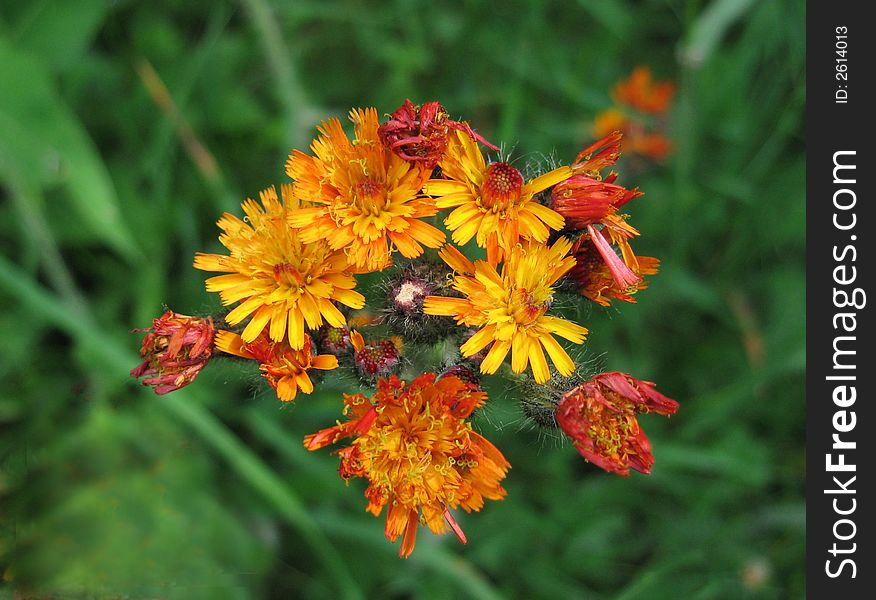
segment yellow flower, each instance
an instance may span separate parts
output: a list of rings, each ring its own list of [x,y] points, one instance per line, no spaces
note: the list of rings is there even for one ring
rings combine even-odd
[[[215,347],[223,352],[244,358],[258,360],[262,375],[275,390],[279,399],[285,402],[294,400],[299,389],[308,394],[312,393],[314,386],[307,372],[309,369],[330,370],[338,367],[337,357],[333,355],[313,355],[311,351],[311,341],[308,335],[301,350],[294,350],[285,342],[273,343],[264,333],[252,342],[246,343],[238,334],[228,331],[219,331],[216,336]]]
[[[261,205],[250,198],[241,205],[246,215],[245,221],[226,212],[217,224],[222,230],[219,240],[230,252],[230,256],[198,253],[194,262],[195,268],[207,271],[229,273],[209,278],[206,282],[207,291],[218,292],[225,306],[240,302],[224,319],[230,324],[235,325],[252,316],[241,335],[244,342],[253,342],[267,327],[271,341],[279,342],[286,338],[293,349],[300,350],[305,344],[305,328],[316,329],[325,321],[335,327],[344,326],[345,318],[332,301],[357,309],[364,307],[364,297],[354,290],[356,280],[347,270],[347,260],[342,252],[332,250],[325,241],[304,242],[287,224],[288,214],[300,205],[294,198],[291,184],[282,187],[283,202],[278,199],[275,188],[271,187],[260,193]]]
[[[542,348],[546,350],[558,372],[565,377],[575,370],[574,362],[552,335],[557,335],[580,345],[584,340],[588,329],[574,323],[545,314],[553,300],[553,284],[575,264],[575,258],[567,256],[572,244],[564,238],[560,238],[550,247],[534,243],[515,246],[510,252],[499,273],[494,263],[479,261],[473,263],[452,246],[446,245],[438,255],[456,272],[453,287],[462,294],[462,298],[430,296],[425,299],[424,310],[426,314],[455,317],[458,325],[481,328],[459,348],[464,357],[470,357],[492,344],[480,367],[483,374],[495,373],[508,353],[512,353],[511,367],[514,372],[522,373],[531,362],[535,382],[544,383],[550,379],[550,372]]]
[[[361,272],[379,271],[390,265],[393,247],[408,259],[422,255],[423,246],[438,248],[444,241],[444,233],[419,219],[437,214],[434,202],[421,194],[421,188],[432,171],[421,164],[406,161],[381,143],[378,134],[378,118],[375,108],[351,110],[350,117],[355,126],[355,138],[351,143],[337,118],[322,123],[319,137],[310,145],[315,157],[293,149],[286,165],[286,173],[296,181],[295,192],[301,198],[318,206],[291,211],[289,224],[299,230],[303,242],[327,241],[332,249],[345,251],[351,265]]]
[[[460,507],[468,512],[481,510],[485,499],[501,500],[507,493],[500,483],[510,466],[499,450],[472,429],[465,419],[486,400],[486,394],[453,375],[436,378],[435,373],[425,373],[406,385],[395,376],[377,381],[377,390],[372,399],[359,394],[345,396],[345,410],[348,420],[306,437],[305,446],[310,450],[316,450],[346,437],[354,437],[352,444],[338,452],[341,457],[340,475],[345,478],[364,477],[370,482],[365,494],[369,502],[367,510],[377,517],[387,505],[385,536],[392,541],[402,536],[400,555],[405,558],[413,551],[419,524],[424,524],[437,534],[446,533],[448,525],[464,544],[466,539],[450,510]]]
[[[565,222],[562,216],[534,199],[535,195],[573,175],[573,170],[566,165],[526,182],[521,172],[507,162],[486,163],[477,142],[462,132],[450,132],[446,156],[439,164],[446,179],[432,179],[425,183],[424,192],[435,197],[438,209],[455,208],[443,222],[451,230],[454,243],[464,245],[474,237],[478,246],[487,249],[488,261],[497,262],[516,245],[521,238],[543,243],[547,241],[551,229],[560,230]]]

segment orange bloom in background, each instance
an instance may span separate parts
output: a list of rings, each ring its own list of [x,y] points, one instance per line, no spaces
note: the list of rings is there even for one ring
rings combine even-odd
[[[257,360],[260,364],[259,368],[269,385],[276,390],[278,398],[283,401],[294,401],[299,389],[306,394],[312,393],[314,386],[307,372],[309,369],[330,370],[338,367],[337,357],[333,355],[312,355],[312,341],[307,335],[301,349],[293,349],[285,342],[274,342],[264,333],[252,342],[245,342],[241,336],[229,331],[218,331],[215,343],[217,349],[225,353],[248,359]]]
[[[653,412],[666,416],[675,414],[679,403],[656,391],[653,383],[636,379],[626,374],[618,372],[608,372],[596,376],[565,394],[556,409],[556,421],[565,434],[570,437],[577,450],[583,457],[602,469],[628,477],[630,468],[646,474],[650,473],[654,460],[649,441],[637,422],[637,414]]]
[[[213,354],[213,343],[215,332],[212,317],[202,318],[179,314],[168,310],[160,317],[153,320],[153,327],[149,329],[135,329],[134,332],[148,332],[142,343],[140,354],[144,361],[130,372],[133,378],[147,377],[142,381],[143,385],[152,386],[155,393],[161,395],[177,390],[191,383],[210,360]]]
[[[472,429],[465,419],[486,400],[486,394],[454,376],[443,376],[437,379],[435,373],[425,373],[406,385],[395,376],[377,381],[377,390],[371,400],[362,394],[344,395],[345,410],[348,420],[306,437],[303,444],[311,451],[348,437],[354,438],[350,446],[339,451],[341,457],[340,474],[343,478],[362,477],[370,483],[364,494],[368,500],[367,510],[377,517],[387,507],[385,535],[392,543],[402,536],[400,556],[407,557],[414,550],[418,525],[423,524],[436,534],[444,534],[450,528],[464,544],[467,539],[450,511],[461,507],[467,512],[478,511],[483,507],[485,499],[500,500],[508,493],[500,484],[510,466],[499,450]]]
[[[452,233],[453,242],[461,246],[475,238],[477,245],[487,250],[488,261],[497,262],[521,240],[532,240],[543,243],[547,242],[550,231],[562,229],[564,222],[562,216],[537,201],[533,196],[573,175],[572,169],[566,166],[558,168],[526,182],[520,171],[506,161],[487,164],[477,143],[464,133],[455,131],[450,133],[446,155],[439,163],[444,179],[430,179],[424,186],[425,193],[436,198],[435,203],[438,209],[454,208],[443,222]]]
[[[618,129],[625,134],[624,149],[627,153],[642,156],[658,161],[664,160],[672,150],[672,143],[663,132],[665,118],[676,89],[675,83],[667,81],[654,82],[649,67],[641,66],[635,69],[628,79],[617,83],[612,93],[616,105],[599,113],[595,119],[593,131],[598,138]],[[624,108],[632,109],[632,113]],[[648,123],[655,119],[656,123]]]
[[[459,348],[464,357],[471,357],[490,345],[489,350],[480,365],[481,372],[487,374],[495,373],[510,351],[512,355],[511,368],[516,373],[522,373],[530,363],[536,383],[546,383],[550,378],[550,371],[542,349],[547,351],[558,372],[567,377],[575,370],[575,363],[553,336],[557,335],[577,344],[583,343],[588,330],[580,325],[546,314],[553,300],[553,284],[573,267],[575,259],[568,255],[572,243],[561,237],[550,247],[533,243],[515,246],[508,255],[499,273],[495,264],[483,261],[472,262],[449,244],[438,255],[456,272],[452,287],[462,294],[462,298],[430,296],[424,300],[425,314],[454,317],[459,325],[480,328]]]
[[[223,232],[219,240],[230,252],[230,256],[198,253],[194,262],[195,268],[207,271],[230,273],[209,278],[206,282],[207,291],[218,292],[225,306],[240,302],[224,319],[233,326],[251,317],[241,335],[244,342],[253,342],[267,328],[271,340],[277,342],[287,339],[292,349],[302,349],[305,343],[305,324],[310,330],[318,329],[324,321],[335,327],[344,326],[345,318],[333,302],[359,309],[364,306],[364,296],[355,291],[356,280],[347,270],[347,261],[343,252],[332,250],[324,240],[304,241],[287,223],[290,212],[300,210],[301,203],[295,199],[291,185],[283,185],[282,189],[283,201],[278,200],[275,188],[269,188],[260,193],[261,204],[249,199],[241,205],[246,216],[244,220],[226,212],[217,224]]]
[[[619,104],[630,106],[643,113],[658,114],[665,113],[668,109],[676,90],[676,85],[669,81],[654,81],[649,66],[639,66],[634,69],[629,78],[618,82],[612,93],[613,99]]]
[[[419,162],[409,162],[384,145],[379,138],[377,113],[374,108],[352,110],[349,116],[355,127],[355,138],[351,143],[337,118],[321,123],[319,137],[310,145],[315,157],[293,149],[286,164],[286,172],[296,182],[295,195],[315,206],[290,211],[288,224],[298,230],[302,242],[311,243],[326,240],[331,249],[345,252],[350,265],[360,272],[380,271],[391,265],[391,253],[395,248],[408,259],[422,255],[423,247],[438,248],[445,239],[444,233],[421,219],[438,213],[434,202],[420,193],[424,183],[432,171]]]

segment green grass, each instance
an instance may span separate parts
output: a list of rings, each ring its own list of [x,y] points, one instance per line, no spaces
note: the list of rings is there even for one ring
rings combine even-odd
[[[124,2],[0,2],[0,298],[5,309],[0,314],[0,597],[33,590],[62,597],[197,598],[474,597],[635,599],[803,597],[804,543],[804,42],[802,2],[698,1],[459,2],[367,1]],[[361,481],[345,487],[329,452],[307,454],[299,440],[337,419],[337,387],[282,407],[250,370],[218,360],[188,389],[160,399],[127,379],[140,340],[128,330],[147,325],[165,304],[183,312],[208,312],[218,307],[190,262],[195,251],[217,249],[215,219],[270,183],[282,183],[284,159],[292,147],[306,148],[319,120],[367,104],[389,113],[405,99],[437,100],[522,159],[552,152],[567,161],[589,142],[593,116],[611,103],[608,91],[638,63],[680,83],[670,125],[676,151],[665,165],[642,170],[623,162],[621,181],[647,192],[628,209],[642,236],[636,250],[662,259],[662,269],[636,304],[591,311],[589,349],[608,366],[653,381],[682,405],[673,419],[642,418],[658,459],[652,476],[615,477],[586,464],[570,447],[527,426],[512,399],[502,398],[475,423],[511,460],[507,499],[460,518],[470,545],[421,533],[413,558],[403,562],[382,535],[383,522],[365,513]],[[162,85],[173,100],[172,108],[155,103]]]

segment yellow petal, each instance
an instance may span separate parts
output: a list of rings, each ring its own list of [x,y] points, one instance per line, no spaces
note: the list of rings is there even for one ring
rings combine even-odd
[[[562,376],[567,377],[573,373],[575,369],[575,364],[568,354],[556,340],[550,334],[539,336],[538,340],[544,347],[547,351],[556,369]]]
[[[261,306],[255,313],[245,328],[242,334],[243,339],[251,341],[260,335],[271,318],[273,312],[273,308],[268,306]]]
[[[536,343],[529,344],[529,356],[535,381],[538,383],[547,383],[550,379],[550,372],[540,344]]]
[[[511,348],[511,341],[496,341],[491,348],[482,362],[480,367],[481,373],[488,374],[495,373],[501,365]]]
[[[528,335],[525,331],[519,330],[512,336],[512,361],[511,363],[512,371],[516,373],[522,373],[527,367],[529,360],[529,346],[531,342]]]
[[[463,356],[467,358],[475,354],[491,343],[494,339],[493,334],[495,330],[495,325],[488,325],[478,331],[464,343],[460,347],[460,351]]]

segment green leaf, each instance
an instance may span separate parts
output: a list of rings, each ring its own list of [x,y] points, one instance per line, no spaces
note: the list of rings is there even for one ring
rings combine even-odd
[[[64,187],[69,204],[50,206],[49,210],[65,213],[71,210],[77,219],[69,222],[71,227],[83,226],[90,235],[106,244],[131,261],[141,254],[128,227],[124,222],[110,175],[91,139],[76,116],[64,103],[57,94],[49,71],[39,58],[12,49],[0,38],[0,81],[4,82],[4,93],[0,95],[0,176],[4,179],[18,179],[38,188]]]

